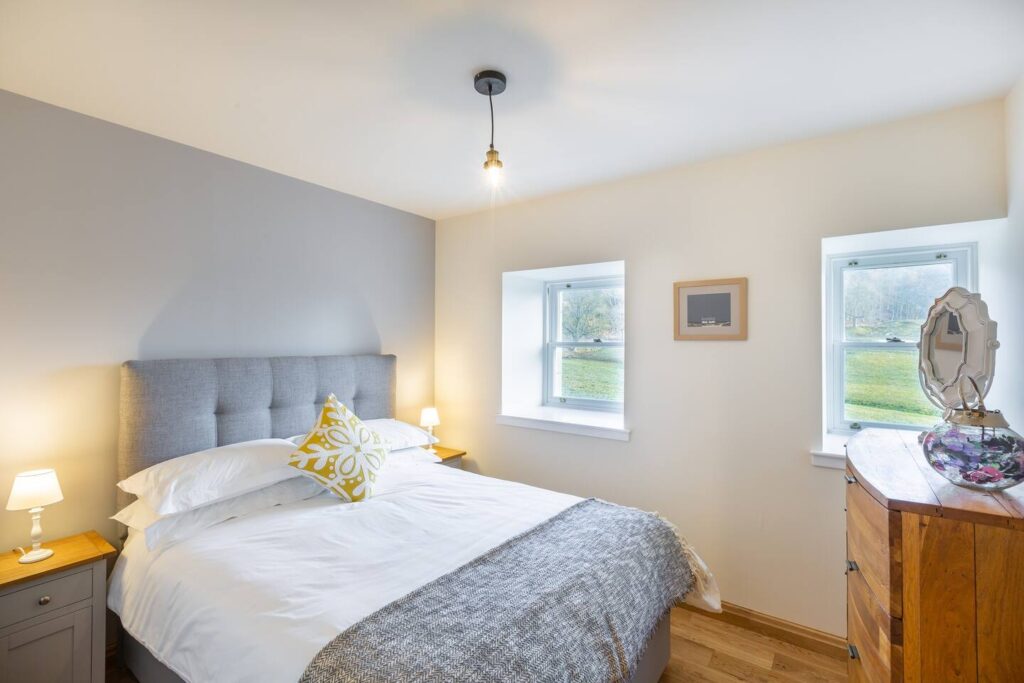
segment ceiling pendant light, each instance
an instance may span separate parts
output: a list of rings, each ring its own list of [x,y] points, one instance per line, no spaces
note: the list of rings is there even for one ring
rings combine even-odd
[[[490,144],[483,167],[492,186],[496,186],[501,182],[503,164],[499,157],[499,152],[494,147],[494,121],[493,96],[500,94],[506,89],[506,78],[504,74],[498,71],[486,70],[477,74],[474,78],[474,84],[476,91],[484,95],[488,96],[490,108],[491,126],[491,135]]]

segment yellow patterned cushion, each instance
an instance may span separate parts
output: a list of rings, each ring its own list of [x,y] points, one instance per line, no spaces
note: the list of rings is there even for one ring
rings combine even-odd
[[[331,394],[325,402],[317,423],[290,457],[289,464],[315,480],[346,502],[356,502],[370,497],[378,474],[384,464],[387,456],[387,449],[380,436],[369,428]]]

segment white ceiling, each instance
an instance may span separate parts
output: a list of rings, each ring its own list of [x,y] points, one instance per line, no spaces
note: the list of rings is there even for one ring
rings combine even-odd
[[[0,0],[0,88],[430,217],[443,217],[487,207],[493,201],[481,170],[489,134],[487,100],[473,91],[472,74],[483,66],[506,71],[509,91],[495,99],[498,148],[506,165],[506,182],[496,201],[514,201],[706,157],[934,110],[1004,94],[1024,69],[1024,0],[620,0],[484,2],[269,0],[90,0]]]

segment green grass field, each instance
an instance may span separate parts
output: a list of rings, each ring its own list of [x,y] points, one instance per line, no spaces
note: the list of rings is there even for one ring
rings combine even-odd
[[[564,396],[592,398],[615,401],[622,401],[623,370],[622,349],[612,349],[580,353],[562,360],[562,387]]]
[[[849,350],[846,359],[846,391],[845,414],[847,420],[893,423],[926,426],[934,425],[942,415],[928,400],[920,387],[917,372],[918,354],[912,350],[883,350],[876,351]],[[921,320],[898,320],[889,322],[847,327],[845,332],[846,340],[882,341],[892,335],[909,342],[919,340]]]
[[[846,362],[846,391],[845,414],[847,420],[896,423],[925,426],[931,426],[939,421],[941,414],[926,398],[920,386],[917,374],[918,355],[915,350],[874,350],[852,349],[847,351]]]

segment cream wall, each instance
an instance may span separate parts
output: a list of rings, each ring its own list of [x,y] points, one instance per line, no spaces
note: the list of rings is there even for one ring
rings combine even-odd
[[[1012,427],[1024,434],[1024,279],[1021,275],[1024,271],[1024,76],[1006,99],[1006,114],[1009,236],[1011,243],[1007,250],[1006,269],[1014,271],[1016,287],[1011,290],[1010,297],[1016,303],[1015,316],[999,320],[999,335],[1004,342],[998,353],[996,383],[1001,385],[1004,398],[1001,405]],[[1007,383],[1007,378],[1014,378]]]
[[[93,528],[114,539],[115,469],[119,364],[127,359],[380,352],[398,354],[398,413],[410,420],[433,398],[433,320],[434,226],[433,221],[0,91],[0,472],[0,503],[5,503],[16,471],[56,466],[66,499],[44,512],[45,539]],[[0,549],[28,543],[29,515],[0,509]]]
[[[487,474],[659,511],[680,527],[716,571],[726,600],[838,634],[845,633],[843,482],[839,471],[811,467],[808,454],[820,439],[821,237],[1001,217],[1007,210],[1004,102],[992,101],[945,112],[682,167],[439,222],[436,246],[436,399],[441,411],[443,441],[470,449],[470,467]],[[627,443],[498,425],[502,271],[625,259],[627,284],[627,423],[633,437]],[[676,342],[672,340],[671,284],[674,280],[745,276],[750,280],[748,342]],[[516,171],[510,163],[508,173],[513,195]]]

